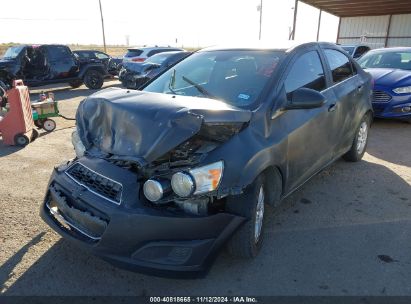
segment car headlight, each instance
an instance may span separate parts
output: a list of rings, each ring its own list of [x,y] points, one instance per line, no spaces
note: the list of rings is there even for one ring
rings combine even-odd
[[[407,94],[411,93],[411,86],[408,86],[404,87],[400,87],[393,89],[393,92],[397,94]]]
[[[171,186],[173,190],[178,196],[183,197],[187,197],[191,195],[193,193],[194,189],[194,181],[190,174],[182,172],[176,172],[172,177],[171,182]]]
[[[76,153],[77,157],[83,157],[86,150],[86,149],[79,136],[77,131],[74,131],[72,134],[72,143]]]
[[[209,192],[217,189],[220,183],[221,178],[223,173],[223,162],[219,161],[205,166],[193,169],[188,171],[188,173],[182,172],[175,173],[172,177],[171,184],[173,190],[178,196],[183,197],[187,197],[193,194],[201,194]]]

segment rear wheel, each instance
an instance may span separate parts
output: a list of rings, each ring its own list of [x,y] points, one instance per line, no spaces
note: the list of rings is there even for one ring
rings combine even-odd
[[[96,70],[90,70],[88,71],[87,71],[84,77],[84,84],[90,89],[99,89],[103,86],[104,80],[104,75],[98,71]]]
[[[343,158],[347,161],[356,162],[362,159],[367,147],[368,141],[368,135],[370,127],[371,121],[371,117],[367,113],[362,119],[356,131],[353,143],[350,150],[345,154],[344,153]]]
[[[56,127],[56,124],[54,120],[50,119],[46,119],[43,123],[43,126],[42,126],[44,130],[48,132],[52,132]]]
[[[15,145],[23,147],[27,145],[27,143],[28,145],[30,141],[29,139],[26,135],[22,134],[17,134],[14,139]]]
[[[263,240],[264,216],[265,206],[267,193],[264,181],[264,177],[261,174],[241,195],[229,197],[227,199],[226,208],[227,212],[233,213],[242,216],[246,217],[247,221],[239,228],[228,242],[227,247],[229,253],[233,256],[244,258],[251,258],[257,255],[262,245]]]
[[[37,128],[43,128],[43,125],[44,119],[37,119],[39,120],[34,120],[34,123]]]

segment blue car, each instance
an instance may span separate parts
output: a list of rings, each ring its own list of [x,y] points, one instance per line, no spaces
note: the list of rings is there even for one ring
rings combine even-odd
[[[403,47],[399,48],[389,48],[372,50],[359,59],[359,65],[372,75],[374,80],[374,85],[372,99],[372,103],[375,117],[384,118],[391,118],[407,120],[411,123],[411,47]]]

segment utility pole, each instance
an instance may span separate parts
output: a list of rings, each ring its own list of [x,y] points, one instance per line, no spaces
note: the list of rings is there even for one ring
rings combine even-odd
[[[260,4],[261,5],[257,6],[257,10],[258,10],[260,14],[259,25],[259,40],[261,40],[262,23],[262,16],[263,0],[260,0]]]
[[[100,13],[101,17],[102,30],[103,38],[104,52],[107,52],[106,47],[105,34],[104,25],[103,14],[102,9],[101,0],[99,0]]]
[[[292,38],[289,40],[295,40],[296,27],[296,23],[298,7],[298,0],[295,0],[294,10],[293,27],[292,33],[290,38]]]

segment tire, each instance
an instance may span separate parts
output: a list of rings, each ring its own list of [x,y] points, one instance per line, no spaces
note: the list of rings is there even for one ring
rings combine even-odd
[[[39,136],[39,132],[37,130],[33,129],[32,131],[31,142],[32,142],[38,138]]]
[[[99,89],[103,86],[104,80],[104,75],[98,71],[93,69],[87,71],[84,77],[84,83],[88,89]]]
[[[56,122],[54,120],[50,119],[46,119],[43,123],[43,126],[42,126],[44,130],[48,132],[52,132],[56,127]]]
[[[70,87],[73,88],[77,88],[79,87],[84,83],[80,80],[75,81],[69,82]]]
[[[227,247],[229,254],[235,257],[246,258],[252,258],[257,255],[262,245],[263,240],[264,216],[264,209],[267,195],[264,180],[264,176],[260,175],[241,195],[233,196],[227,198],[226,207],[227,212],[246,217],[246,221],[234,234],[228,242]]]
[[[369,132],[371,121],[370,115],[366,114],[362,119],[356,131],[353,143],[350,149],[347,153],[342,156],[344,160],[352,162],[356,162],[361,160],[366,150],[368,142]]]
[[[30,140],[29,139],[26,135],[22,134],[18,134],[14,137],[14,141],[15,145],[22,147],[25,147],[28,143],[29,145]]]
[[[44,119],[37,119],[39,120],[34,120],[34,124],[37,128],[41,129],[39,128],[43,128]]]

